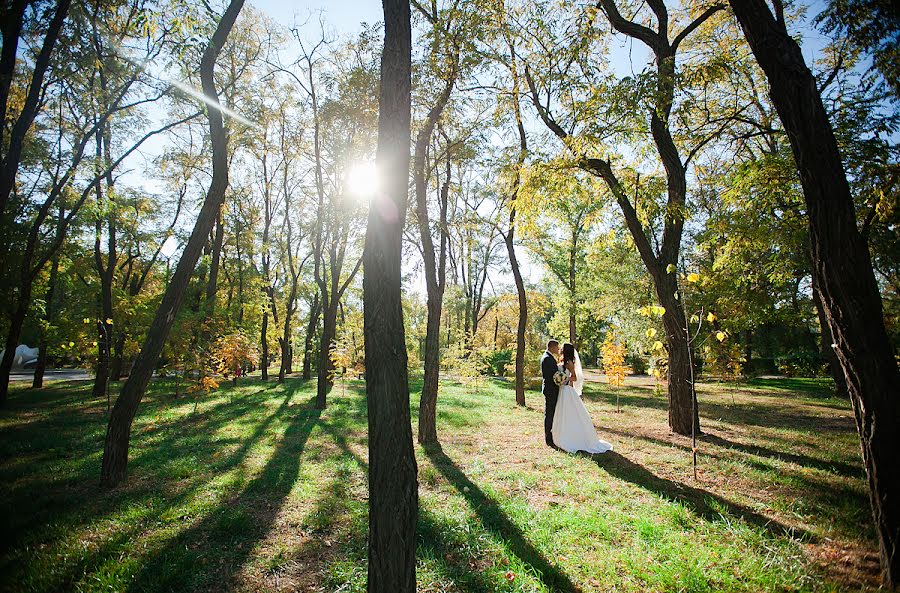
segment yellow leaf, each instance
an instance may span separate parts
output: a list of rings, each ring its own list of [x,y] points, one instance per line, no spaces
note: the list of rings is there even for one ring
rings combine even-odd
[[[84,324],[89,324],[91,322],[90,318],[86,317],[82,319]]]
[[[113,320],[111,318],[107,318],[106,320],[106,324],[108,325],[112,325],[113,324]]]
[[[651,328],[646,331],[646,336],[649,338],[653,338],[657,335],[657,331],[655,328]]]
[[[674,272],[676,268],[674,264],[668,264],[666,268],[666,273],[669,274],[673,273]]]
[[[724,332],[720,331],[716,333],[716,339],[721,342],[725,340],[727,336],[728,335]]]
[[[659,351],[663,349],[663,343],[660,341],[655,341],[653,345],[652,346],[652,350],[655,351]]]
[[[70,341],[68,344],[69,347],[74,347],[75,343]]]
[[[700,278],[699,274],[693,273],[692,273],[687,276],[687,281],[691,283],[695,283],[699,281],[701,279]]]
[[[714,313],[710,312],[707,316],[707,320],[711,323],[715,321],[717,318]]]

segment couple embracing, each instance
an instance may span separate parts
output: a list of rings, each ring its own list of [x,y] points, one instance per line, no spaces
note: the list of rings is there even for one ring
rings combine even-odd
[[[545,436],[547,445],[570,452],[584,451],[588,453],[602,453],[612,450],[612,444],[598,439],[591,417],[581,399],[581,395],[584,383],[583,369],[577,352],[572,344],[563,344],[561,362],[559,341],[550,340],[541,359],[542,381],[542,392],[546,399],[545,420]]]

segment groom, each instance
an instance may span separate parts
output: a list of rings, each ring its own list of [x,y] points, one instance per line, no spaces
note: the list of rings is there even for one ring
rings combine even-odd
[[[559,342],[555,340],[550,340],[547,344],[547,349],[541,358],[542,386],[542,392],[545,398],[545,418],[544,423],[546,444],[552,448],[556,448],[552,435],[552,428],[555,410],[559,394],[559,386],[555,383],[553,378],[558,369]]]

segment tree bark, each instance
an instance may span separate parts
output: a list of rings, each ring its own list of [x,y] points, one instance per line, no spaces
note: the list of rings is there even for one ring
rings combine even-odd
[[[511,40],[507,38],[511,56],[510,71],[513,79],[514,111],[519,141],[519,152],[509,197],[510,210],[508,231],[504,235],[504,240],[516,289],[519,309],[518,314],[515,365],[515,382],[516,404],[520,406],[526,406],[524,377],[525,361],[527,320],[528,316],[527,305],[527,296],[514,244],[517,210],[517,200],[521,182],[521,170],[527,154],[527,138],[522,121],[519,99],[521,83],[517,68],[517,56]]]
[[[816,276],[813,274],[812,289],[813,302],[815,306],[820,327],[820,341],[819,345],[820,351],[828,366],[829,371],[835,383],[835,395],[843,399],[849,399],[849,395],[845,376],[836,352],[832,345],[834,341],[828,321],[827,315],[820,296]]]
[[[415,593],[416,529],[418,512],[417,471],[410,418],[406,347],[401,299],[401,281],[402,239],[408,196],[410,129],[411,53],[410,4],[404,0],[383,0],[385,32],[381,66],[378,140],[376,162],[384,182],[370,205],[364,253],[364,319],[369,441],[369,481],[368,593]]]
[[[881,299],[866,243],[857,227],[852,197],[835,137],[813,75],[805,64],[800,47],[787,31],[782,11],[774,15],[763,0],[731,0],[731,5],[750,46],[770,85],[770,96],[788,135],[803,189],[808,215],[813,276],[854,410],[869,487],[874,522],[879,542],[883,585],[887,589],[900,587],[900,465],[897,454],[900,448],[900,400],[897,396],[900,375],[885,328]]]
[[[320,313],[319,295],[316,294],[310,309],[309,319],[307,324],[304,347],[304,354],[302,376],[302,380],[310,380],[312,376],[313,342],[318,324]]]
[[[212,37],[201,59],[200,74],[203,92],[211,103],[207,109],[211,137],[213,171],[211,183],[192,232],[164,295],[137,359],[112,411],[108,425],[101,471],[101,482],[110,488],[117,485],[126,477],[131,424],[183,299],[191,275],[223,202],[228,185],[227,141],[220,110],[216,107],[218,99],[214,78],[215,61],[243,5],[244,0],[231,0]]]
[[[59,270],[59,256],[55,255],[52,260],[45,302],[45,326],[41,331],[38,358],[33,377],[32,388],[42,388],[48,355],[48,341],[47,332],[55,317],[56,309],[59,300],[57,287]],[[64,209],[60,207],[57,232],[59,232],[64,220]]]
[[[324,410],[327,403],[327,395],[333,385],[333,375],[334,367],[331,355],[336,337],[337,315],[337,305],[330,302],[328,307],[323,307],[322,316],[323,322],[318,365],[316,409]]]
[[[455,63],[443,91],[429,112],[416,140],[413,170],[416,201],[416,213],[422,248],[427,298],[426,336],[424,346],[424,373],[418,420],[418,442],[424,444],[438,442],[436,423],[436,411],[440,370],[440,328],[443,296],[446,284],[447,216],[447,193],[449,189],[451,170],[450,146],[447,147],[446,178],[439,191],[440,207],[439,231],[440,235],[439,254],[436,255],[428,209],[427,193],[429,177],[426,172],[427,150],[437,123],[450,97],[456,76]]]

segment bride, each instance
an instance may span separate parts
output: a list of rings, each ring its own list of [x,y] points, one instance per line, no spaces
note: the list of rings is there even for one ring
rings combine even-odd
[[[583,371],[579,356],[573,345],[566,342],[562,348],[563,362],[560,368],[566,378],[561,385],[553,419],[552,430],[553,439],[557,446],[568,452],[585,451],[589,453],[602,453],[612,450],[611,444],[598,438],[591,418],[581,399],[584,382]]]

